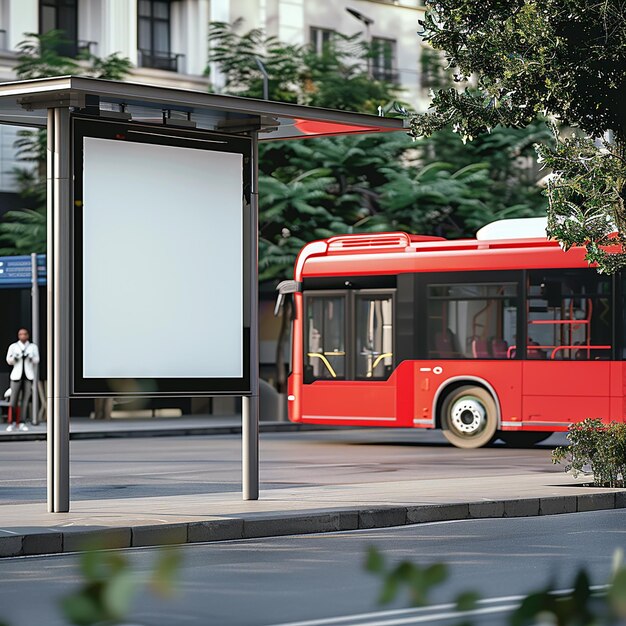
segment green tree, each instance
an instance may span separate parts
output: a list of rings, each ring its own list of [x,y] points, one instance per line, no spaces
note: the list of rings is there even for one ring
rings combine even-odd
[[[13,169],[21,197],[33,207],[7,212],[0,223],[0,255],[16,255],[46,252],[46,130],[20,130],[15,146],[17,150],[16,157],[26,165]],[[132,65],[129,60],[115,53],[103,58],[87,53],[75,59],[61,55],[58,50],[65,41],[62,31],[50,31],[44,34],[26,33],[27,38],[18,45],[18,58],[15,70],[18,79],[33,79],[72,74],[85,74],[99,78],[121,80],[127,75]]]
[[[224,91],[229,94],[259,98],[263,97],[263,74],[259,65],[260,61],[268,75],[268,96],[270,100],[298,103],[329,108],[375,113],[379,106],[386,107],[397,98],[398,90],[395,85],[373,79],[366,74],[367,59],[372,53],[371,46],[358,34],[350,37],[336,32],[319,53],[308,46],[285,44],[273,36],[267,36],[260,28],[240,33],[241,19],[232,24],[221,22],[211,22],[209,29],[209,64],[215,63],[224,77]],[[210,76],[210,64],[205,73]]]
[[[500,129],[489,138],[475,143],[471,150],[463,151],[451,138],[452,133],[445,130],[417,143],[404,133],[310,139],[298,142],[271,142],[260,146],[260,253],[259,264],[261,280],[278,280],[292,276],[295,257],[306,242],[340,233],[396,229],[442,234],[450,237],[471,236],[477,228],[494,219],[545,213],[545,202],[535,184],[539,174],[517,164],[518,159],[527,157],[537,136],[550,135],[537,123],[529,129]],[[366,71],[369,48],[360,37],[346,37],[337,33],[320,52],[306,47],[287,46],[257,30],[239,34],[238,26],[219,23],[211,26],[209,59],[225,77],[225,93],[261,97],[262,77],[256,58],[262,61],[269,76],[269,98],[374,114],[378,109],[393,110],[397,87],[371,79]],[[438,54],[433,51],[428,61],[432,84],[446,84],[447,79]],[[279,388],[284,385],[284,373],[278,372]],[[282,346],[279,341],[277,360],[282,356]]]
[[[566,246],[586,245],[589,260],[597,262],[602,271],[612,271],[626,263],[626,254],[606,251],[603,246],[626,242],[624,198],[626,179],[626,111],[623,105],[626,95],[626,8],[621,0],[586,2],[582,0],[488,0],[477,5],[473,0],[427,0],[428,11],[423,22],[423,36],[434,48],[443,51],[450,66],[455,68],[455,79],[460,88],[440,89],[433,95],[431,112],[412,117],[413,136],[428,135],[445,127],[452,127],[465,141],[491,131],[498,126],[517,127],[530,125],[539,115],[548,115],[563,124],[578,129],[578,135],[562,140],[558,136],[555,148],[544,146],[539,149],[541,160],[555,172],[547,191],[549,198],[549,232]],[[587,185],[579,185],[582,170]],[[620,235],[615,240],[610,234],[617,229]]]
[[[303,69],[302,61],[304,49],[300,46],[285,44],[274,37],[268,36],[260,29],[253,29],[241,34],[237,32],[243,20],[238,20],[231,24],[223,22],[212,22],[209,26],[209,53],[208,62],[217,64],[225,80],[225,92],[236,95],[259,98],[263,97],[263,74],[258,64],[259,60],[266,69],[268,75],[269,99],[287,102],[298,102],[298,86]],[[205,74],[210,75],[209,65]]]
[[[524,128],[496,127],[491,133],[479,136],[473,141],[464,145],[458,140],[458,136],[450,129],[443,129],[416,142],[422,163],[441,162],[453,164],[458,170],[482,163],[488,176],[488,188],[482,196],[482,206],[468,212],[463,211],[452,215],[457,226],[439,233],[451,238],[472,236],[478,228],[496,219],[523,217],[545,216],[547,203],[539,183],[545,173],[540,170],[534,147],[535,142],[542,141],[552,145],[552,136],[548,128],[538,119]]]

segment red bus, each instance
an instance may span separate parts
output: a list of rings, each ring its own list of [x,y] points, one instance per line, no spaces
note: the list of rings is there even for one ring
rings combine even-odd
[[[558,244],[545,238],[453,240],[397,232],[338,236],[305,245],[297,259],[293,281],[284,281],[279,287],[279,301],[293,293],[294,310],[291,371],[288,390],[289,417],[292,422],[337,425],[421,428],[440,428],[453,445],[466,448],[481,447],[497,437],[516,445],[532,445],[584,418],[624,421],[626,380],[623,301],[626,296],[626,275],[603,276],[585,262],[583,249],[577,248],[564,252]]]

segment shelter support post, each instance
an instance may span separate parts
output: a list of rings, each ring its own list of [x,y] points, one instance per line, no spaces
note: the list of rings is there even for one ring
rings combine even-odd
[[[70,348],[70,240],[72,184],[70,172],[71,164],[70,114],[68,108],[49,108],[47,119],[47,277],[48,318],[47,323],[48,346],[47,353],[47,368],[48,384],[47,388],[48,512],[68,512],[70,499],[69,480],[69,400]]]
[[[248,287],[250,291],[250,373],[251,395],[242,398],[242,495],[244,500],[258,500],[259,496],[259,344],[258,321],[258,139],[255,132],[253,137],[252,156],[250,166],[252,170],[252,182],[249,218],[250,243],[249,247],[250,283]]]
[[[242,492],[243,500],[258,500],[259,494],[259,458],[258,454],[259,450],[258,442],[259,436],[259,398],[257,394],[256,396],[246,396],[242,398]]]
[[[32,284],[31,299],[31,335],[33,343],[39,347],[39,293],[38,278],[37,253],[31,254],[31,280]],[[31,418],[34,425],[38,425],[39,407],[39,397],[38,393],[39,381],[39,366],[35,364],[32,395]]]

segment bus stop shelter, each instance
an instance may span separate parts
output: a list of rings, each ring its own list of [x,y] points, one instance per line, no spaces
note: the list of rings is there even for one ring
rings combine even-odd
[[[47,402],[48,511],[67,512],[70,506],[69,399],[75,397],[242,396],[242,480],[244,500],[258,499],[258,416],[259,400],[258,347],[258,142],[404,130],[403,120],[268,101],[92,78],[69,76],[0,84],[0,123],[47,129],[47,295],[48,299]],[[176,332],[189,324],[195,341],[184,345]],[[148,280],[134,281],[139,267]]]

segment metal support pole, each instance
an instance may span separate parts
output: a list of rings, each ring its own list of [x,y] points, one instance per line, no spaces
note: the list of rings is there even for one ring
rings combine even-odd
[[[263,100],[269,100],[269,76],[266,68],[262,61],[257,57],[255,57],[256,63],[262,75],[263,85]]]
[[[31,334],[33,343],[39,347],[39,291],[38,280],[37,253],[31,254],[31,279],[32,283],[31,300]],[[39,405],[38,387],[39,379],[39,369],[36,363],[34,369],[33,388],[32,395],[31,416],[33,425],[38,425]]]
[[[259,401],[258,396],[246,396],[242,398],[242,491],[243,500],[258,500],[259,496],[259,454],[258,441],[259,437],[258,416]]]
[[[366,38],[368,46],[367,59],[367,75],[369,79],[373,79],[372,65],[373,43],[372,39],[370,26],[371,26],[370,22],[366,22]]]
[[[72,195],[70,169],[70,117],[68,108],[54,108],[48,110],[47,132],[48,245],[47,264],[48,325],[47,390],[48,512],[69,512],[69,405],[70,267],[71,200]]]
[[[253,137],[251,166],[252,170],[252,180],[249,229],[250,235],[250,305],[251,309],[250,330],[250,363],[251,397],[242,397],[242,494],[244,500],[257,500],[259,496],[259,385],[258,314],[258,140],[255,133]]]

